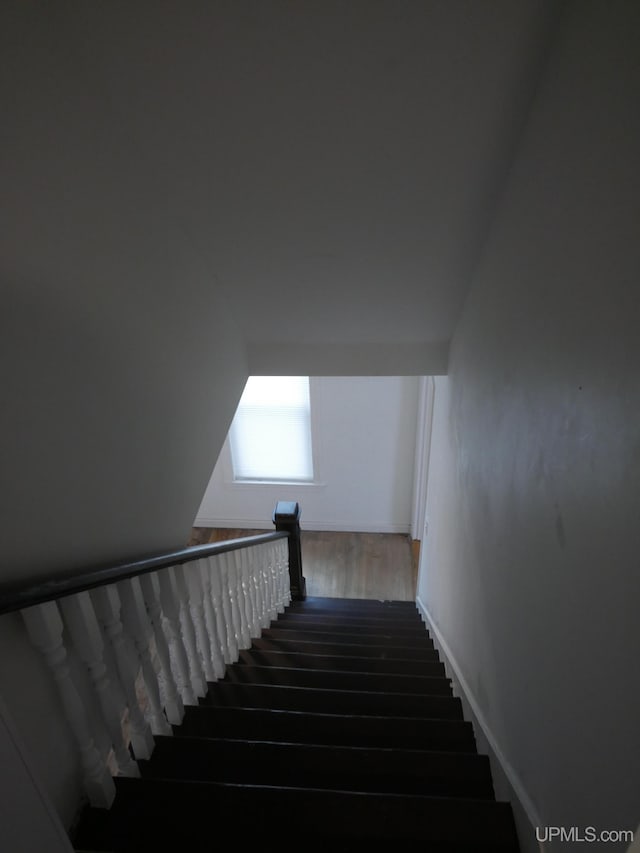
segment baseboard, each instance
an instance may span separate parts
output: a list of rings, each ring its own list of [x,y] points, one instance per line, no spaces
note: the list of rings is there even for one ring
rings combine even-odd
[[[194,527],[221,528],[256,529],[273,531],[275,528],[271,520],[265,521],[264,517],[257,519],[231,519],[215,518],[207,516],[197,516],[193,524]]]
[[[303,530],[322,532],[382,533],[409,534],[410,530],[410,523],[388,523],[384,522],[374,523],[319,521],[304,518],[302,526]],[[194,527],[240,528],[273,530],[273,524],[269,521],[265,522],[265,518],[255,519],[245,519],[213,518],[205,516],[198,516],[194,522]]]
[[[536,839],[535,829],[544,825],[522,781],[505,756],[459,666],[447,643],[421,599],[417,595],[416,604],[432,635],[434,642],[442,656],[447,674],[452,680],[454,691],[462,701],[465,716],[473,725],[476,739],[485,742],[478,744],[480,752],[488,752],[497,798],[510,801],[512,805],[522,853],[547,853],[547,847]]]

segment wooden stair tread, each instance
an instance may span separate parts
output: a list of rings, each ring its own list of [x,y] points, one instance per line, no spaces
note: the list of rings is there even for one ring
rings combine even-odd
[[[243,827],[243,843],[252,840],[259,843],[278,816],[286,816],[287,833],[278,834],[278,847],[294,850],[310,832],[316,841],[327,843],[354,841],[466,844],[473,848],[480,837],[494,850],[517,852],[511,808],[506,804],[487,799],[438,797],[414,794],[387,794],[304,788],[163,779],[132,779],[118,776],[116,781],[117,796],[108,816],[87,814],[79,833],[79,842],[92,832],[92,818],[101,825],[103,842],[123,851],[155,851],[154,844],[178,845],[174,849],[188,849],[188,844],[211,843],[211,831],[224,823],[236,822]]]
[[[408,675],[392,673],[372,673],[364,671],[349,671],[253,665],[230,667],[222,683],[240,683],[320,688],[356,691],[402,693],[412,693],[426,695],[451,695],[451,681],[442,675]]]
[[[325,630],[318,630],[314,627],[310,628],[302,628],[297,626],[293,628],[266,628],[261,635],[268,638],[286,640],[305,640],[315,642],[323,642],[381,646],[391,647],[414,646],[425,648],[433,648],[433,640],[425,633],[419,637],[396,634],[391,631],[371,633],[360,631],[335,629]]]
[[[326,713],[359,713],[365,715],[400,716],[448,718],[462,718],[461,700],[451,696],[433,695],[425,696],[416,694],[341,690],[273,685],[240,684],[221,681],[211,685],[208,694],[200,703],[214,705],[218,704],[239,707],[269,707],[293,710],[320,710]]]
[[[286,743],[263,740],[229,740],[217,738],[182,738],[160,737],[150,761],[141,762],[141,773],[147,778],[172,778],[289,786],[374,792],[411,793],[489,798],[493,795],[488,759],[475,753],[430,751],[426,750]]]
[[[290,667],[296,669],[316,669],[351,672],[360,672],[405,675],[419,675],[445,676],[444,666],[435,656],[433,660],[416,660],[386,657],[382,658],[362,656],[317,654],[300,652],[251,649],[240,651],[239,663],[258,666]]]
[[[230,708],[206,705],[188,707],[182,725],[174,728],[175,735],[218,736],[239,738],[268,736],[270,740],[323,743],[330,745],[348,745],[429,748],[439,747],[448,750],[475,751],[475,741],[471,724],[461,719],[430,719],[405,717],[326,714],[300,711],[256,708]]]
[[[346,642],[343,637],[339,643],[334,636],[328,640],[308,639],[301,639],[288,635],[278,637],[268,636],[264,633],[261,637],[254,640],[252,646],[252,650],[297,651],[304,653],[370,657],[376,657],[381,659],[424,660],[439,660],[438,654],[432,645],[422,646],[418,648],[412,645],[395,645],[391,646],[372,643],[363,644],[350,640]]]
[[[305,611],[285,609],[284,613],[279,616],[277,620],[281,624],[298,621],[306,621],[310,623],[329,622],[336,625],[349,624],[356,626],[369,626],[377,628],[389,627],[395,629],[427,630],[419,614],[406,613],[378,615],[374,610],[369,614],[362,611],[353,612],[349,611],[338,612],[334,611],[318,610],[312,613]]]

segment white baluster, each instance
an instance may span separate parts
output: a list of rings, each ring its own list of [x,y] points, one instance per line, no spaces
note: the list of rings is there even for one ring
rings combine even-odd
[[[184,575],[188,590],[192,616],[197,640],[207,681],[212,682],[218,680],[214,666],[214,653],[209,637],[205,612],[205,595],[203,589],[201,571],[197,561],[193,561],[184,567]]]
[[[226,553],[218,556],[218,575],[220,587],[220,597],[223,613],[226,635],[226,641],[229,652],[231,663],[237,662],[239,655],[239,649],[234,624],[232,601],[233,597],[228,578],[229,565]]]
[[[269,554],[270,552],[269,543],[262,545],[260,559],[261,564],[262,590],[264,611],[263,622],[265,628],[270,625],[272,617],[271,612],[270,579]]]
[[[121,605],[117,590],[114,585],[96,588],[90,593],[96,614],[111,645],[116,663],[119,682],[123,689],[129,714],[131,743],[136,759],[149,759],[154,749],[153,735],[139,707],[135,684],[138,666],[134,655],[126,640],[120,616]]]
[[[228,646],[227,637],[226,617],[222,606],[219,561],[217,556],[207,558],[206,562],[208,567],[208,576],[210,584],[211,598],[216,621],[216,627],[218,642],[225,664],[231,663],[231,653]]]
[[[213,666],[216,678],[223,678],[225,674],[225,664],[218,634],[216,615],[212,604],[210,571],[208,560],[204,559],[195,562],[199,571],[203,593],[203,601],[205,622],[209,638]]]
[[[267,575],[268,566],[267,559],[267,550],[266,545],[261,545],[256,550],[256,561],[257,571],[256,578],[258,586],[261,612],[261,628],[269,627],[270,623]]]
[[[257,633],[256,636],[260,636],[263,627],[268,627],[263,625],[264,615],[264,609],[260,585],[261,565],[259,559],[259,550],[255,548],[247,549],[247,560],[249,571],[250,592],[252,592],[253,596],[255,611],[255,617],[257,621],[256,629]]]
[[[284,610],[284,599],[281,575],[281,540],[277,540],[274,544],[274,575],[275,597],[275,604],[277,613],[282,613]]]
[[[84,705],[71,678],[66,651],[62,639],[63,625],[57,605],[52,601],[21,611],[32,643],[43,655],[47,664],[51,670],[60,695],[67,719],[79,749],[84,776],[84,787],[91,805],[101,808],[109,808],[115,797],[115,788],[111,775],[102,761],[94,742],[86,716]]]
[[[202,658],[198,649],[194,624],[191,612],[189,593],[185,577],[183,565],[177,565],[169,570],[174,574],[175,582],[180,608],[180,621],[190,669],[192,686],[196,696],[204,697],[207,691],[206,678],[203,668]]]
[[[281,540],[277,540],[274,544],[273,561],[274,586],[275,604],[277,613],[282,613],[284,610],[284,599],[281,574]]]
[[[140,576],[140,585],[155,639],[156,652],[161,667],[164,685],[165,699],[165,712],[170,723],[177,725],[181,723],[184,716],[184,707],[173,674],[168,646],[162,623],[162,611],[154,576],[149,573]]]
[[[269,561],[270,557],[270,546],[268,542],[260,546],[260,553],[259,558],[261,569],[261,574],[262,592],[264,611],[263,622],[266,622],[265,628],[270,624],[272,618],[271,613],[270,567]]]
[[[268,576],[269,600],[270,618],[273,620],[277,618],[278,610],[277,579],[277,542],[268,544]]]
[[[264,607],[262,599],[262,594],[260,582],[261,566],[259,559],[259,549],[251,548],[247,550],[247,559],[249,570],[250,593],[253,597],[255,612],[255,626],[253,636],[260,636],[262,628],[268,627],[268,623],[264,625]]]
[[[288,540],[283,539],[279,541],[279,554],[278,569],[280,578],[281,600],[282,608],[288,606],[291,600],[291,586],[289,570],[289,557]]]
[[[131,759],[122,729],[122,720],[125,709],[124,703],[116,703],[117,695],[122,690],[115,690],[110,680],[104,660],[104,646],[101,630],[87,591],[61,599],[59,603],[65,625],[73,642],[76,652],[88,669],[92,684],[98,699],[103,718],[114,752],[120,775],[140,776],[137,764]]]
[[[218,562],[221,596],[227,634],[227,644],[232,662],[237,662],[239,655],[239,645],[240,633],[239,614],[237,610],[236,593],[230,577],[230,567],[229,552],[225,552],[219,556]]]
[[[165,621],[172,644],[177,672],[177,677],[182,698],[184,704],[196,704],[196,698],[192,687],[190,669],[188,658],[183,641],[180,623],[180,608],[178,595],[172,568],[170,567],[157,573],[160,593],[160,600]]]
[[[250,548],[250,559],[252,567],[252,575],[255,591],[259,625],[261,629],[269,627],[269,622],[265,600],[263,550],[261,546]]]
[[[268,607],[270,620],[276,619],[277,615],[276,590],[275,579],[275,543],[269,543],[265,546],[266,554],[266,569],[267,597]]]
[[[148,711],[152,732],[158,735],[170,735],[172,730],[163,713],[158,683],[158,677],[150,654],[149,645],[151,630],[138,577],[118,582],[117,587],[122,607],[121,611],[123,623],[134,642],[140,661],[148,702]]]
[[[235,585],[236,594],[235,599],[237,605],[238,617],[240,627],[239,644],[239,648],[248,649],[251,645],[251,639],[248,616],[248,606],[243,583],[242,562],[241,552],[237,550],[231,553],[229,563],[231,583]]]
[[[248,549],[242,549],[240,552],[240,562],[242,577],[242,584],[247,606],[247,616],[248,626],[251,638],[260,636],[259,618],[258,616],[255,597],[255,590],[253,585],[251,576],[252,568],[249,557]]]

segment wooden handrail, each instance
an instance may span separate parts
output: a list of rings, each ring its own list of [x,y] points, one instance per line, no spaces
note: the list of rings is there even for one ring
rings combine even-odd
[[[21,583],[15,582],[0,585],[0,615],[24,609],[32,606],[148,573],[167,567],[187,563],[194,560],[258,545],[289,537],[289,533],[284,531],[276,531],[257,535],[186,548],[138,558],[117,563],[102,564],[84,568],[51,578],[29,580]]]

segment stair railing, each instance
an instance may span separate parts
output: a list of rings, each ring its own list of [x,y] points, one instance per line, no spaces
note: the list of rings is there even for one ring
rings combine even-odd
[[[172,735],[172,725],[180,725],[187,705],[194,704],[207,693],[207,682],[224,677],[226,665],[238,661],[239,651],[246,648],[292,599],[304,598],[305,585],[300,558],[299,504],[279,502],[274,513],[275,532],[193,547],[113,565],[104,565],[21,586],[13,584],[0,587],[0,615],[20,610],[31,642],[43,656],[58,689],[63,711],[75,739],[83,773],[84,792],[92,806],[109,808],[115,796],[114,775],[139,776],[137,760],[151,757],[155,735]]]

